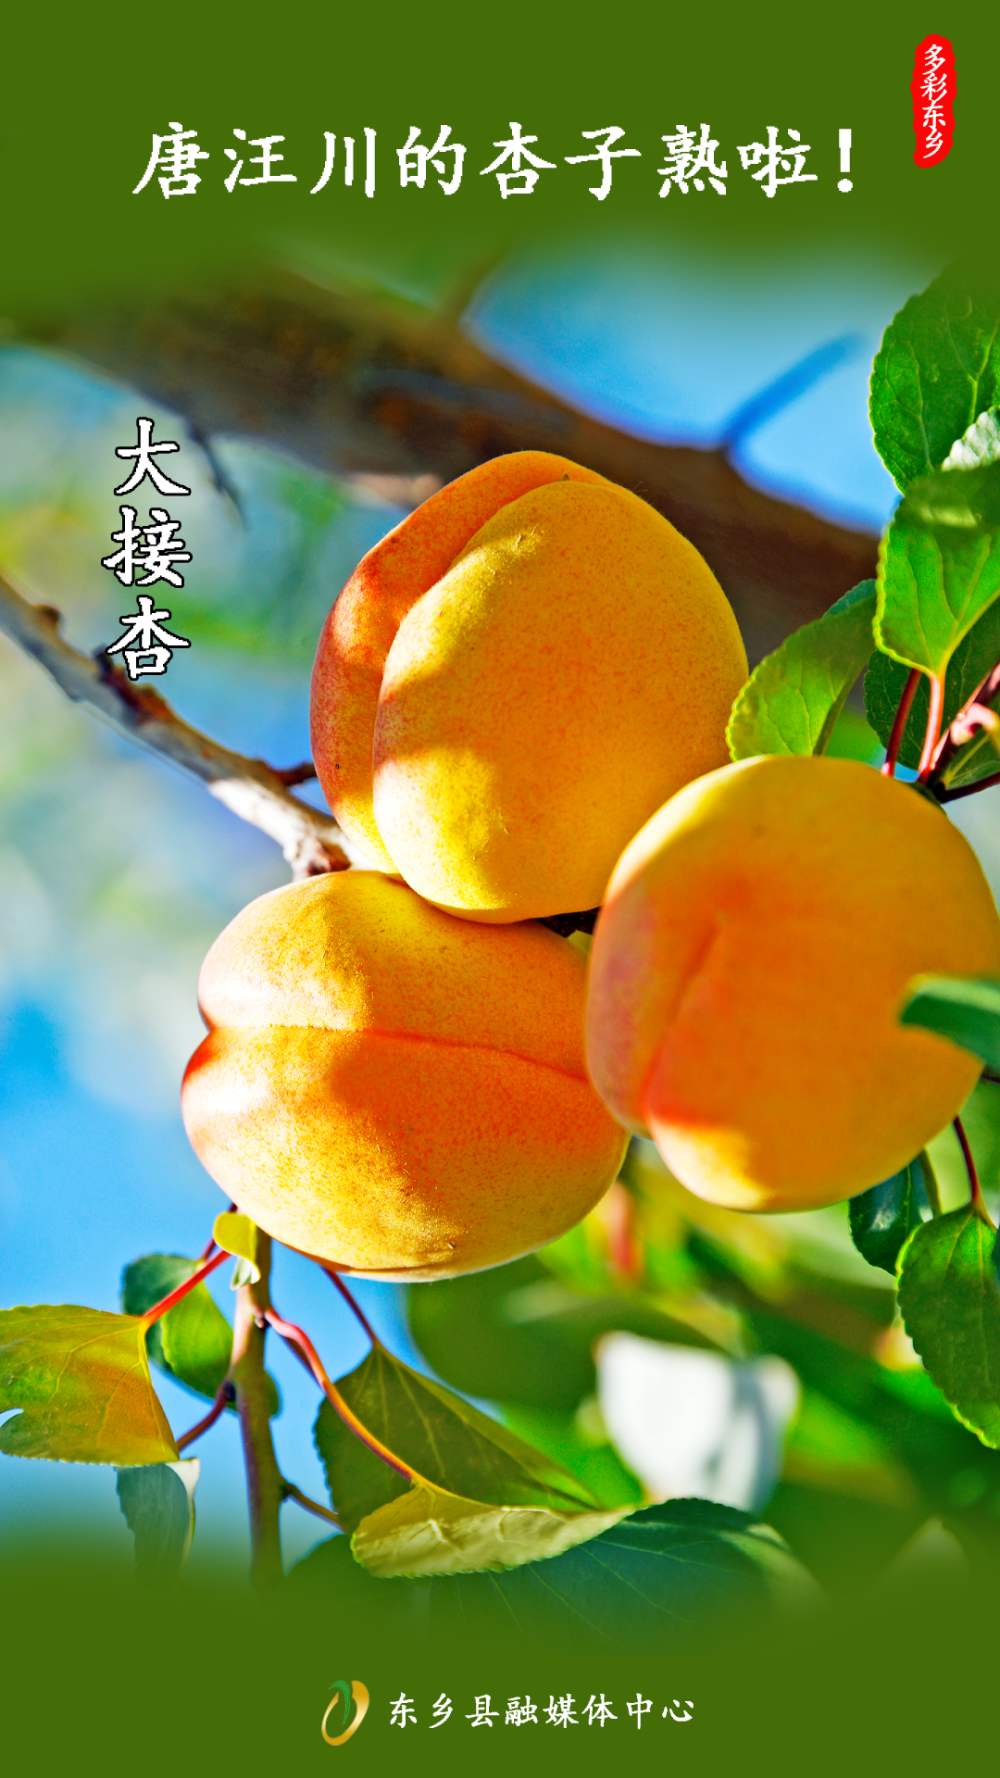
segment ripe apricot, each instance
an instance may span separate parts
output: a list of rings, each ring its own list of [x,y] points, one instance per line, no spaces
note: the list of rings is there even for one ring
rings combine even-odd
[[[592,1078],[616,1117],[652,1138],[677,1179],[702,1198],[737,1210],[790,1210],[828,1205],[870,1187],[909,1161],[957,1112],[980,1074],[980,1061],[946,1040],[897,1021],[911,979],[922,973],[1000,976],[1000,921],[977,859],[958,830],[916,791],[854,761],[772,755],[727,766],[682,789],[632,840],[615,869],[592,945],[586,1048]]]
[[[586,1077],[583,1049],[585,960],[572,945],[536,923],[496,930],[458,921],[424,903],[406,886],[379,873],[355,871],[312,879],[262,896],[241,912],[213,945],[201,972],[198,995],[209,1032],[187,1067],[181,1101],[189,1137],[208,1171],[238,1205],[274,1238],[352,1273],[425,1280],[485,1268],[524,1254],[565,1231],[590,1209],[615,1177],[626,1140]]]
[[[492,460],[439,491],[366,556],[337,599],[321,635],[312,681],[312,746],[318,774],[337,820],[380,869],[398,873],[426,899],[453,913],[479,922],[510,922],[597,907],[621,848],[667,796],[726,759],[724,730],[733,699],[747,676],[746,657],[730,605],[701,556],[669,523],[636,495],[556,455],[526,451]]]

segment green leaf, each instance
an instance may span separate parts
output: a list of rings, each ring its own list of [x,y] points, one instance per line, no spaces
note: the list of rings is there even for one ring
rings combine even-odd
[[[760,663],[735,701],[726,736],[733,761],[766,754],[820,754],[825,751],[852,686],[870,657],[876,601],[876,581],[866,580],[847,593],[823,617],[797,631]]]
[[[433,1488],[501,1507],[533,1506],[572,1513],[598,1505],[584,1484],[563,1467],[441,1385],[421,1376],[377,1345],[357,1369],[338,1383],[339,1391],[366,1428]],[[352,1529],[375,1510],[408,1492],[409,1481],[373,1453],[345,1426],[328,1401],[323,1401],[313,1432],[333,1503],[346,1528]]]
[[[702,1500],[674,1500],[630,1514],[599,1536],[552,1559],[521,1566],[511,1572],[468,1575],[434,1580],[431,1589],[431,1626],[524,1635],[550,1647],[564,1647],[582,1640],[606,1651],[651,1654],[686,1642],[697,1623],[739,1606],[761,1606],[780,1594],[807,1595],[816,1590],[777,1534],[747,1514]]]
[[[199,1284],[148,1329],[147,1348],[150,1359],[181,1384],[201,1396],[212,1399],[227,1376],[230,1364],[233,1338],[231,1325],[218,1307],[204,1282]],[[125,1267],[122,1278],[122,1303],[126,1313],[142,1314],[194,1274],[200,1262],[175,1255],[150,1254]],[[280,1399],[274,1380],[268,1377],[271,1417],[280,1412]]]
[[[1000,593],[1000,466],[1000,461],[979,469],[941,471],[914,483],[900,505],[880,546],[875,636],[879,647],[907,665],[941,677],[962,639]]]
[[[994,1230],[967,1205],[917,1228],[903,1252],[899,1283],[899,1302],[906,1330],[930,1374],[959,1417],[987,1446],[1000,1447],[1000,1290],[993,1262]]]
[[[16,1408],[23,1410],[0,1427],[0,1451],[13,1455],[95,1463],[142,1465],[175,1460],[179,1452],[151,1383],[144,1340],[145,1326],[141,1319],[70,1305],[41,1305],[0,1311],[0,1411]]]
[[[900,1015],[900,1023],[923,1027],[972,1052],[993,1069],[1000,1069],[1000,983],[985,979],[932,976],[920,978]]]
[[[136,1468],[122,1468],[118,1470],[117,1491],[121,1509],[134,1536],[137,1578],[142,1584],[157,1587],[169,1586],[176,1581],[190,1548],[194,1530],[194,1490],[200,1471],[200,1461],[196,1458]]]
[[[945,683],[943,728],[947,728],[1000,659],[1000,600],[985,611],[955,650],[948,665]],[[884,746],[888,745],[896,713],[906,685],[909,668],[877,649],[870,658],[864,684],[866,714]],[[929,681],[922,675],[911,709],[898,757],[899,764],[915,771],[918,767],[928,718]],[[959,775],[958,767],[948,773],[948,782],[968,782],[997,768],[991,747],[987,763],[970,777]]]
[[[226,1377],[230,1366],[232,1347],[232,1328],[213,1300],[205,1284],[200,1284],[161,1318],[162,1350],[164,1365],[176,1378],[201,1395],[213,1398]]]
[[[905,491],[915,479],[938,467],[976,418],[1000,399],[1000,302],[995,288],[987,281],[950,267],[922,293],[909,299],[887,330],[872,368],[870,413],[876,447],[901,490]]]
[[[247,1215],[235,1212],[222,1212],[216,1218],[213,1227],[213,1236],[217,1246],[235,1256],[238,1262],[231,1286],[238,1289],[243,1284],[259,1281],[261,1275],[257,1260],[257,1227]]]
[[[352,1554],[368,1571],[381,1578],[448,1575],[509,1568],[557,1555],[601,1533],[630,1511],[629,1507],[568,1511],[539,1506],[496,1505],[465,1498],[426,1484],[418,1484],[363,1519],[351,1539]]]
[[[158,1366],[194,1392],[212,1399],[228,1372],[232,1345],[232,1329],[203,1282],[150,1327],[147,1339],[149,1356]],[[122,1305],[126,1313],[141,1315],[195,1273],[199,1262],[177,1255],[151,1254],[125,1267],[122,1278]]]
[[[929,1205],[923,1169],[931,1164],[924,1153],[894,1175],[851,1199],[849,1205],[850,1232],[855,1245],[869,1263],[895,1275],[898,1256],[910,1234],[922,1222]]]

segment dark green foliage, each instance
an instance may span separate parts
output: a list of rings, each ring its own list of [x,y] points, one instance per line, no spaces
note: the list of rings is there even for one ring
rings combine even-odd
[[[721,1611],[764,1607],[775,1581],[794,1586],[805,1578],[779,1539],[744,1513],[701,1500],[675,1500],[634,1513],[590,1542],[544,1562],[534,1562],[508,1572],[437,1578],[431,1584],[431,1624],[452,1630],[465,1626],[469,1634],[500,1633],[561,1647],[584,1643],[610,1652],[649,1653],[680,1647],[693,1631]]]
[[[923,980],[900,1014],[902,1024],[920,1026],[948,1039],[973,1053],[994,1070],[1000,1070],[1000,982],[965,978],[929,977]]]
[[[946,676],[943,726],[947,727],[1000,659],[1000,601],[990,606],[957,647],[949,663]],[[907,682],[909,668],[877,649],[870,657],[864,683],[865,706],[868,720],[884,745],[888,745],[896,713]],[[921,675],[898,757],[899,764],[915,771],[918,767],[928,718],[929,696],[927,676]],[[1000,768],[1000,758],[989,748],[977,771],[968,779],[961,775],[952,781],[966,782]]]
[[[916,1230],[904,1252],[900,1271],[899,1302],[906,1329],[930,1373],[963,1422],[977,1433],[986,1445],[1000,1448],[1000,1285],[993,1262],[995,1231],[970,1205],[940,1217]]]
[[[922,1154],[894,1175],[850,1200],[850,1232],[855,1245],[871,1265],[878,1267],[895,1276],[898,1256],[910,1234],[930,1211],[924,1172],[930,1162]]]
[[[119,1468],[117,1476],[117,1490],[120,1506],[135,1539],[136,1575],[141,1584],[157,1588],[168,1586],[176,1582],[190,1546],[194,1523],[193,1500],[176,1466],[169,1464],[157,1464],[136,1468]],[[197,1460],[188,1460],[188,1467],[197,1475]]]

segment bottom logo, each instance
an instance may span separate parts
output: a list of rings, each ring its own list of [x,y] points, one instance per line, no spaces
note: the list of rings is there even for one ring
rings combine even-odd
[[[369,1704],[369,1694],[367,1688],[362,1682],[337,1680],[332,1687],[333,1695],[322,1718],[321,1731],[322,1737],[329,1745],[338,1746],[347,1741],[361,1725]],[[332,1713],[342,1705],[344,1729],[336,1736],[329,1734],[327,1726]],[[353,1720],[349,1720],[352,1697],[356,1708]],[[334,1727],[338,1720],[334,1716]]]

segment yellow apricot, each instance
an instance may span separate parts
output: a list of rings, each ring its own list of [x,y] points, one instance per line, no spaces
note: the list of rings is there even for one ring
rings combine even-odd
[[[213,945],[201,972],[198,997],[210,1032],[188,1064],[181,1098],[189,1138],[208,1171],[241,1208],[274,1238],[349,1272],[409,1280],[445,1277],[502,1263],[557,1237],[587,1213],[615,1177],[626,1140],[586,1077],[583,1049],[585,961],[573,946],[536,923],[495,930],[456,920],[421,901],[408,887],[379,873],[353,871],[313,879],[264,895],[241,912]]]
[[[312,753],[336,819],[382,869],[396,872],[433,904],[477,922],[509,922],[590,908],[601,902],[614,861],[636,830],[677,788],[726,759],[724,729],[733,698],[746,678],[746,658],[731,607],[701,556],[671,525],[636,495],[558,456],[528,451],[492,460],[439,492],[365,558],[336,601],[321,637],[312,681]]]
[[[594,935],[587,1016],[587,1054],[592,1080],[621,1121],[652,1138],[677,1179],[704,1199],[737,1210],[793,1210],[828,1205],[866,1189],[904,1165],[956,1115],[980,1073],[980,1061],[943,1038],[897,1023],[910,981],[921,973],[1000,977],[1000,921],[977,859],[959,831],[916,791],[854,761],[773,755],[732,764],[686,787],[648,822],[619,859]]]

